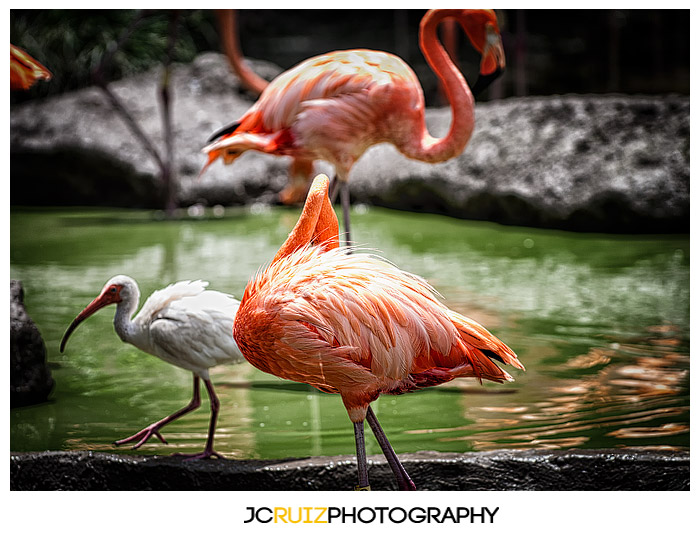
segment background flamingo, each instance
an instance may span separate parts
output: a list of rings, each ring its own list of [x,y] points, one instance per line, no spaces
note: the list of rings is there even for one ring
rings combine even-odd
[[[475,91],[480,91],[506,67],[496,16],[492,10],[430,10],[422,19],[420,29],[420,46],[429,64],[444,86],[453,114],[450,130],[444,138],[433,138],[426,129],[424,95],[416,75],[405,62],[392,54],[368,50],[338,51],[312,58],[281,74],[266,87],[257,102],[237,121],[213,134],[203,151],[209,155],[202,172],[220,156],[227,165],[248,150],[293,157],[288,186],[279,194],[284,203],[301,202],[306,194],[316,158],[334,164],[340,188],[346,238],[349,242],[349,194],[347,183],[351,167],[370,146],[383,142],[391,142],[407,157],[432,163],[444,161],[461,154],[472,133],[474,125],[474,99],[469,86],[438,40],[437,29],[442,20],[454,19],[460,24],[474,46],[483,56]],[[335,198],[335,186],[331,198]]]
[[[10,90],[28,90],[37,80],[50,80],[52,76],[48,69],[23,50],[10,43]]]
[[[364,421],[366,417],[396,477],[400,489],[415,489],[379,424],[369,404],[381,394],[400,394],[443,383],[461,375],[501,382],[513,379],[491,360],[523,368],[514,352],[479,324],[449,309],[437,300],[432,289],[423,279],[403,271],[375,256],[356,252],[347,256],[348,248],[338,248],[338,222],[328,197],[329,179],[320,174],[313,183],[299,221],[268,267],[251,280],[245,290],[234,325],[234,337],[245,358],[257,368],[280,377],[309,384],[325,392],[340,394],[354,426],[358,466],[359,489],[369,489],[364,439]]]
[[[194,377],[193,397],[189,404],[176,412],[148,426],[130,437],[116,441],[117,445],[136,442],[133,448],[137,449],[152,436],[156,436],[162,443],[167,443],[159,431],[163,426],[200,407],[200,377],[204,382],[210,399],[211,415],[206,448],[200,453],[185,456],[191,458],[222,457],[212,448],[219,408],[219,402],[209,375],[209,369],[217,365],[242,361],[242,356],[231,335],[234,319],[240,303],[229,295],[206,289],[209,283],[202,281],[181,281],[153,293],[147,300],[137,315],[131,319],[137,308],[140,294],[137,283],[129,276],[119,275],[108,280],[101,293],[74,320],[65,333],[60,348],[62,353],[70,335],[81,322],[105,306],[116,304],[114,327],[121,340],[165,361],[192,372]]]

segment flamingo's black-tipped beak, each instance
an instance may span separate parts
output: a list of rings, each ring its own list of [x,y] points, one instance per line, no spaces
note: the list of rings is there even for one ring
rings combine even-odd
[[[504,69],[497,67],[492,73],[484,75],[485,74],[480,74],[472,88],[472,92],[475,97],[481,93],[484,90],[503,73]]]
[[[485,41],[483,45],[482,57],[478,79],[472,88],[472,92],[474,96],[478,95],[504,72],[506,65],[506,59],[501,37],[499,31],[494,25],[489,23],[485,29]]]

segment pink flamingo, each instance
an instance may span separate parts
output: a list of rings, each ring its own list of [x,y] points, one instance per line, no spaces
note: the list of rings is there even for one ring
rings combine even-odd
[[[462,153],[474,129],[474,97],[464,78],[438,40],[437,29],[442,20],[454,19],[460,24],[474,46],[482,55],[480,74],[473,91],[480,91],[505,68],[505,59],[496,16],[492,10],[466,9],[429,10],[420,23],[420,46],[429,64],[444,86],[453,114],[450,130],[444,138],[434,138],[426,129],[424,95],[416,75],[404,61],[392,54],[369,50],[338,51],[311,58],[283,73],[265,87],[258,101],[238,120],[214,133],[203,151],[209,159],[200,173],[220,157],[228,165],[248,150],[293,157],[288,185],[279,195],[286,204],[302,202],[310,184],[314,160],[321,159],[334,164],[340,191],[346,237],[349,242],[349,192],[347,183],[352,166],[370,146],[384,142],[393,143],[406,157],[431,163],[442,162]]]
[[[383,394],[400,394],[443,383],[462,376],[502,382],[514,379],[493,362],[497,361],[524,369],[513,351],[476,322],[449,309],[436,299],[433,289],[422,278],[402,271],[376,256],[338,247],[338,222],[328,197],[329,178],[320,174],[313,182],[298,222],[268,267],[258,273],[247,285],[234,324],[234,338],[244,357],[256,368],[279,377],[309,384],[324,392],[340,394],[354,427],[358,467],[358,489],[369,489],[364,437],[364,419],[368,421],[398,482],[400,490],[414,490],[415,486],[398,459],[369,404]]]
[[[27,90],[34,85],[37,80],[50,80],[52,76],[48,69],[31,56],[25,51],[14,45],[10,44],[10,90]]]

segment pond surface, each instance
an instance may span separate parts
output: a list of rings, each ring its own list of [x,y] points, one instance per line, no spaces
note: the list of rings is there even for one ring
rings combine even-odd
[[[625,236],[576,234],[462,221],[438,216],[356,208],[353,215],[353,237],[360,245],[376,249],[401,268],[426,277],[450,307],[480,322],[514,349],[528,371],[509,370],[517,380],[505,386],[464,379],[404,396],[384,396],[372,404],[397,453],[429,450],[459,452],[499,449],[640,447],[689,449],[689,302],[689,236]],[[122,272],[140,283],[142,298],[171,282],[184,279],[207,279],[211,288],[240,296],[251,274],[270,260],[298,218],[299,209],[255,208],[227,210],[223,216],[165,222],[152,212],[117,210],[53,210],[15,209],[11,211],[10,274],[24,284],[26,308],[43,335],[56,386],[48,404],[10,410],[10,449],[16,451],[87,449],[131,453],[129,446],[116,447],[111,443],[184,406],[191,397],[191,375],[121,342],[112,329],[113,307],[104,309],[82,324],[71,338],[64,354],[59,354],[59,342],[70,321],[97,295],[108,278]],[[245,362],[211,371],[222,405],[214,448],[228,457],[269,459],[315,455],[355,454],[352,427],[340,398],[259,372]],[[202,408],[162,429],[168,445],[151,440],[137,452],[151,455],[203,449],[210,410],[205,393]],[[381,453],[369,431],[367,438],[369,454]]]

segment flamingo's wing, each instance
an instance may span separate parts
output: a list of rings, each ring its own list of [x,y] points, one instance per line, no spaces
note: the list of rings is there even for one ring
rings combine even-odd
[[[383,52],[367,50],[348,50],[335,52],[311,58],[280,75],[267,86],[258,101],[235,123],[236,128],[232,130],[227,128],[220,132],[223,136],[221,142],[243,133],[278,133],[292,126],[300,114],[310,106],[319,106],[321,101],[331,101],[336,104],[342,99],[366,95],[372,89],[401,81],[410,83],[418,89],[420,86],[414,73],[400,58]],[[222,148],[213,144],[204,149],[204,152]],[[417,97],[422,97],[421,91]]]
[[[346,357],[369,370],[376,376],[400,380],[411,374],[437,367],[450,368],[461,367],[495,381],[507,380],[511,377],[491,361],[490,357],[511,364],[518,361],[512,351],[477,323],[453,313],[435,298],[433,289],[421,278],[402,271],[376,256],[355,252],[351,256],[342,248],[319,255],[311,248],[290,255],[288,262],[295,263],[297,269],[281,293],[280,319],[309,327],[330,347],[346,350]],[[308,347],[308,339],[293,340],[294,331],[287,330],[286,344]],[[298,264],[303,256],[303,269]]]
[[[305,281],[304,290],[285,306],[282,317],[311,324],[328,343],[357,349],[353,358],[378,376],[399,379],[406,378],[411,371],[415,355],[429,355],[431,344],[437,345],[444,352],[449,350],[450,333],[455,331],[453,326],[436,315],[428,315],[423,305],[417,305],[425,297],[393,279],[385,269],[390,266],[370,256],[355,252],[351,255],[324,255],[322,261],[319,255],[307,266],[306,273],[316,272],[313,280]]]
[[[310,150],[315,158],[323,158],[349,168],[349,162],[335,162],[333,156],[344,155],[352,160],[364,152],[366,140],[382,137],[369,132],[382,124],[383,115],[397,109],[397,94],[401,95],[402,105],[414,110],[423,110],[423,93],[415,74],[400,58],[387,53],[367,50],[337,51],[309,59],[282,74],[270,83],[255,104],[235,123],[219,131],[212,142],[201,150],[209,156],[205,168],[221,156],[229,164],[243,152],[249,150],[279,154],[295,154],[302,148]],[[395,91],[401,85],[401,91]]]
[[[311,58],[282,74],[267,87],[254,107],[255,111],[260,110],[262,124],[268,130],[277,131],[292,125],[309,101],[332,99],[336,100],[351,95],[365,94],[374,87],[383,86],[394,83],[398,80],[415,79],[415,74],[400,58],[383,52],[367,50],[349,50],[335,52]]]

